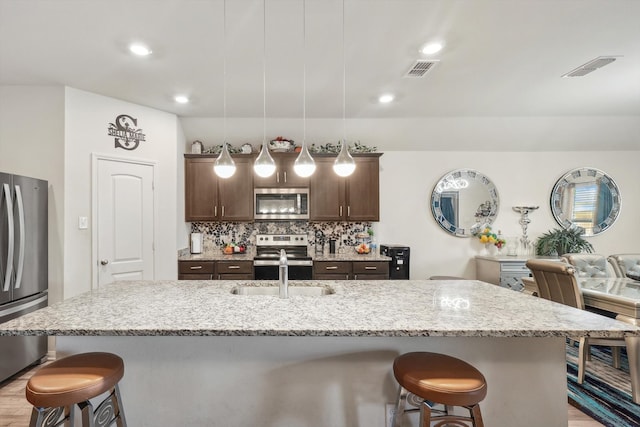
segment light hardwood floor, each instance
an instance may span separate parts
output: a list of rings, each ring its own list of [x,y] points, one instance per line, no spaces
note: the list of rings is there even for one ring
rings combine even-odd
[[[0,427],[24,427],[28,426],[31,412],[31,405],[26,401],[24,392],[27,381],[37,368],[35,367],[23,371],[15,376],[11,380],[0,383]],[[569,422],[567,427],[603,427],[601,424],[570,405],[567,405]]]

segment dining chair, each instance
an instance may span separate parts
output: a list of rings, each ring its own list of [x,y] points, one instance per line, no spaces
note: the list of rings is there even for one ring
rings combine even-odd
[[[617,277],[615,271],[604,255],[597,254],[575,253],[568,253],[561,256],[561,260],[575,267],[578,277],[583,278],[596,278]]]
[[[529,259],[525,265],[531,270],[538,289],[539,297],[583,310],[585,307],[582,293],[576,277],[576,269],[572,265],[562,262],[534,259]],[[624,339],[578,337],[573,339],[579,342],[578,359],[578,371],[577,380],[579,384],[583,383],[585,375],[585,367],[590,351],[590,345],[608,346],[612,347],[613,366],[620,369],[620,347],[626,346]]]
[[[628,277],[629,273],[633,276],[637,277],[640,276],[640,254],[612,254],[607,259],[612,266],[615,272],[616,276],[621,278]]]

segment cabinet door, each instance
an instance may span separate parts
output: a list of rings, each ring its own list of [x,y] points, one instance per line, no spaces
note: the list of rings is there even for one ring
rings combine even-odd
[[[337,221],[346,219],[347,208],[345,200],[346,179],[335,174],[332,167],[335,157],[323,157],[315,159],[316,165],[316,172],[311,176],[309,186],[309,208],[311,221]]]
[[[260,177],[254,174],[254,187],[259,188],[307,188],[309,185],[309,178],[303,178],[298,176],[295,172],[293,167],[295,161],[298,156],[298,153],[271,153],[272,156],[276,164],[276,171],[272,176],[265,178]]]
[[[351,278],[351,262],[345,261],[318,261],[313,264],[314,272],[314,279],[319,280],[347,280]]]
[[[253,261],[217,261],[217,271],[218,275],[242,275],[246,274],[252,276],[253,276]]]
[[[379,221],[379,157],[355,157],[356,167],[354,172],[347,180],[347,206],[346,219],[349,221]]]
[[[218,178],[218,200],[219,206],[217,219],[221,221],[249,221],[253,220],[253,180],[252,157],[234,157],[234,161],[236,165],[236,171],[232,177],[226,179]]]
[[[213,278],[215,271],[215,263],[212,261],[178,261],[178,280],[210,280]]]
[[[364,261],[353,261],[353,276],[354,280],[382,280],[389,279],[389,262],[381,261],[374,261],[370,262]]]
[[[217,220],[218,208],[217,209],[218,199],[217,183],[218,179],[213,170],[214,158],[185,158],[185,221],[212,221]]]

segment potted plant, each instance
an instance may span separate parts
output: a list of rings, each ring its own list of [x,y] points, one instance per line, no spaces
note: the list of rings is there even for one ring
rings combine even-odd
[[[584,230],[579,227],[573,227],[566,229],[554,229],[544,234],[537,239],[536,244],[536,255],[543,256],[557,256],[569,253],[578,253],[582,252],[593,253],[593,248],[592,244],[585,240],[582,236]]]

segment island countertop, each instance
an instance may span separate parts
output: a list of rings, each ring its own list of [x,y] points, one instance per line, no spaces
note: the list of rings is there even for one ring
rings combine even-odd
[[[229,281],[138,281],[116,282],[10,321],[0,325],[0,335],[115,336],[298,336],[403,337],[429,336],[476,337],[551,337],[584,335],[596,337],[640,336],[640,330],[635,326],[477,281],[384,280],[380,281],[289,281],[290,286],[329,286],[334,294],[318,297],[293,296],[285,300],[275,296],[248,296],[231,294],[234,287],[243,285],[274,286],[277,282]]]

